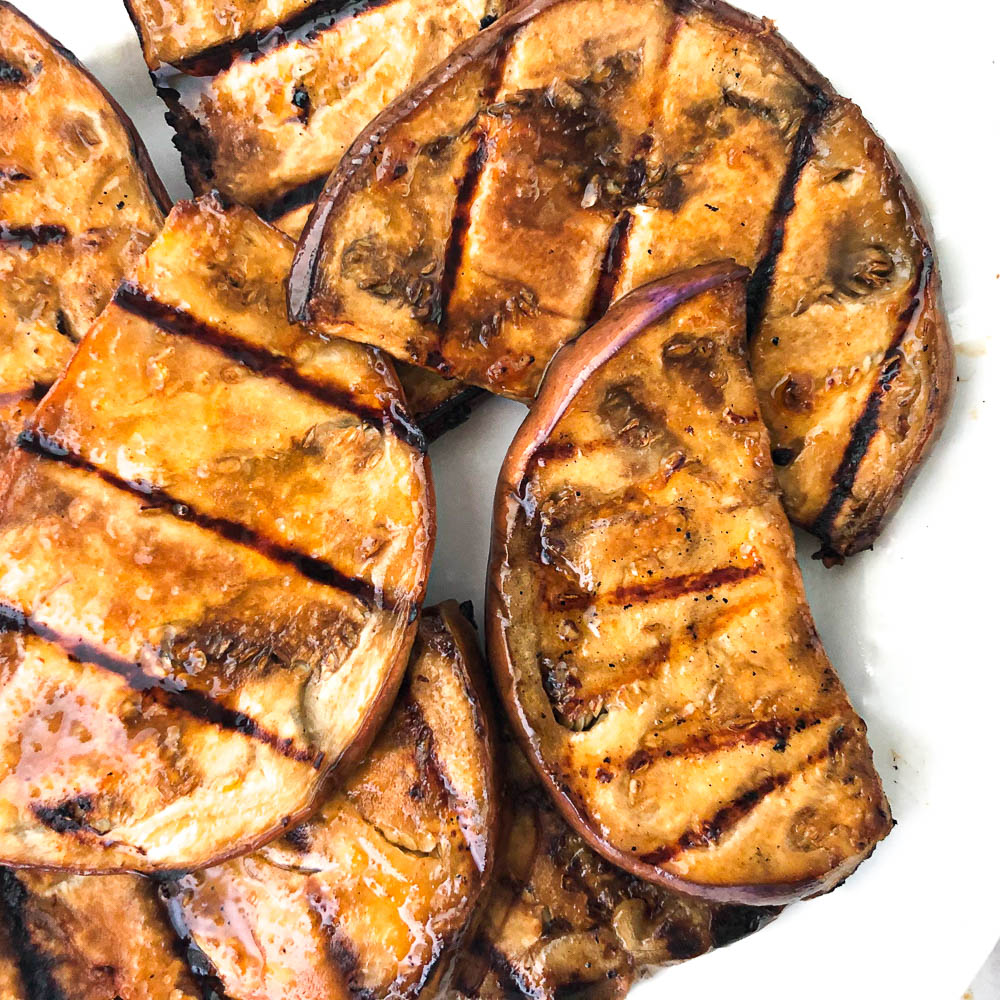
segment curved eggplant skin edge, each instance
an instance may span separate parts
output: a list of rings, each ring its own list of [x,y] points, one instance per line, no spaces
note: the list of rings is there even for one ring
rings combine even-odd
[[[533,453],[545,441],[589,376],[644,330],[679,305],[701,293],[747,277],[748,270],[730,261],[699,266],[647,284],[626,295],[595,325],[559,351],[548,368],[530,413],[516,434],[502,466],[496,491],[486,594],[486,646],[493,677],[519,743],[565,819],[599,855],[636,876],[681,893],[713,901],[757,905],[782,905],[833,889],[856,868],[857,859],[850,859],[822,879],[762,885],[703,885],[675,876],[616,848],[597,834],[583,811],[547,767],[534,734],[515,692],[515,668],[507,642],[508,621],[499,576],[508,559],[507,538],[525,499],[519,493]]]
[[[94,75],[70,50],[8,0],[0,0],[0,8],[25,21],[60,55],[72,64],[99,92],[107,102],[125,130],[128,137],[132,153],[156,203],[164,216],[170,211],[172,200],[156,172],[144,142],[126,112]]]

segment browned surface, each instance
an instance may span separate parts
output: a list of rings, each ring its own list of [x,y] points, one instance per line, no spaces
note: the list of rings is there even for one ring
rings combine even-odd
[[[405,663],[429,566],[434,530],[429,470],[406,421],[396,378],[373,352],[287,325],[281,306],[291,244],[244,209],[226,210],[211,198],[179,205],[133,277],[91,330],[68,373],[36,413],[28,432],[41,454],[16,453],[6,463],[0,526],[0,602],[37,634],[4,635],[0,777],[4,813],[0,855],[5,861],[89,870],[185,868],[247,850],[313,806],[325,773],[361,755],[389,707]]]
[[[326,1000],[330,998],[414,996],[464,934],[493,863],[497,816],[491,743],[477,678],[481,669],[475,639],[453,601],[423,614],[403,692],[367,759],[311,820],[256,854],[184,878],[168,891],[173,918],[210,962],[232,1000]]]
[[[828,406],[802,407],[791,423],[766,399],[764,421],[798,458],[796,470],[782,476],[790,514],[837,551],[848,552],[869,544],[936,426],[950,362],[950,346],[930,272],[925,295],[904,277],[931,254],[917,213],[881,143],[858,115],[852,151],[836,136],[834,159],[854,162],[853,194],[841,200],[815,190],[818,164],[843,112],[828,83],[765,23],[715,2],[532,0],[461,46],[432,75],[373,120],[335,169],[302,236],[290,285],[290,310],[321,328],[380,346],[397,358],[517,399],[531,399],[551,354],[632,287],[680,268],[724,257],[758,270],[752,283],[757,388],[764,398],[780,379],[800,374],[824,383]],[[775,326],[808,304],[796,293],[835,284],[844,258],[867,248],[894,257],[897,306],[880,273],[853,278],[849,306],[828,300],[798,320],[799,333],[783,341]],[[877,369],[905,355],[905,375],[876,383]],[[858,428],[870,422],[873,394],[886,413],[874,435]],[[881,218],[877,190],[888,194],[895,207]],[[844,391],[846,374],[867,363],[870,367]]]
[[[158,899],[155,883],[130,875],[98,877],[56,875],[31,872],[5,873],[4,896],[15,901],[20,961],[31,970],[32,997],[41,1000],[203,1000],[203,989],[183,960],[183,952]]]
[[[816,636],[768,455],[769,444],[746,366],[742,284],[730,268],[728,283],[683,302],[683,295],[727,280],[725,267],[685,273],[634,294],[556,359],[531,415],[511,445],[498,487],[487,612],[490,659],[512,718],[564,813],[598,851],[644,877],[719,901],[783,902],[833,887],[863,860],[890,828],[891,820],[864,731]],[[682,302],[660,320],[648,304]]]
[[[18,958],[12,942],[9,924],[9,911],[5,903],[0,902],[0,995],[7,1000],[28,1000],[18,962]]]
[[[751,359],[764,418],[771,433],[778,478],[791,516],[817,534],[833,552],[848,554],[871,544],[888,509],[897,501],[905,479],[925,449],[946,404],[952,380],[952,356],[941,306],[938,273],[919,215],[886,148],[853,104],[839,100],[826,116],[816,136],[814,152],[797,180],[794,208],[785,223],[784,241],[759,328],[752,340]]]
[[[58,374],[94,318],[105,305],[122,274],[133,264],[160,228],[168,199],[129,120],[111,98],[74,58],[8,3],[0,3],[0,457],[4,454],[42,392]]]
[[[451,986],[452,995],[485,998],[533,997],[537,1000],[552,1000],[570,994],[590,999],[623,997],[637,978],[654,969],[690,959],[751,933],[775,917],[775,909],[711,903],[675,893],[623,872],[593,852],[563,819],[510,736],[504,741],[501,759],[506,782],[507,830],[486,909],[477,932],[459,957]]]

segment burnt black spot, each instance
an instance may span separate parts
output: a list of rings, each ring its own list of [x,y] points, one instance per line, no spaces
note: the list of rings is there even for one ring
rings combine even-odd
[[[671,959],[682,960],[688,959],[698,956],[706,951],[706,943],[691,927],[680,924],[667,924],[664,935],[670,950]]]
[[[496,14],[488,14],[481,18],[479,23],[480,29],[484,29],[495,23],[498,18]]]
[[[19,243],[22,249],[28,250],[38,246],[63,243],[68,235],[66,228],[60,225],[48,224],[29,226],[12,225],[8,223],[0,223],[0,243]]]
[[[772,450],[771,455],[774,465],[780,467],[786,467],[795,459],[796,455],[795,450],[784,447],[777,447]]]
[[[459,609],[461,613],[474,628],[477,628],[475,617],[473,601],[467,600],[459,603]]]
[[[292,105],[296,108],[298,120],[304,125],[308,123],[312,112],[311,99],[309,93],[305,86],[299,83],[294,88],[291,100]]]
[[[65,1000],[65,994],[57,985],[52,974],[52,960],[35,944],[29,923],[29,894],[14,872],[5,868],[0,868],[0,918],[6,923],[27,997],[48,1000]]]
[[[282,838],[287,844],[300,852],[304,853],[310,849],[311,845],[311,839],[307,825],[300,825],[287,832]]]
[[[57,833],[96,832],[86,820],[93,810],[93,799],[88,795],[80,795],[52,807],[36,803],[31,805],[32,811],[40,822]]]
[[[27,78],[25,73],[21,69],[5,60],[0,59],[0,85],[21,85],[25,83]]]

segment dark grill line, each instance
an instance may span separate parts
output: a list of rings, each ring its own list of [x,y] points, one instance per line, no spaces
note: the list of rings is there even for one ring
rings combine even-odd
[[[0,868],[0,919],[5,917],[23,986],[28,1000],[66,1000],[65,993],[60,989],[52,975],[50,959],[39,950],[32,938],[25,913],[28,893],[14,871],[7,868]]]
[[[422,452],[427,448],[421,432],[398,407],[383,408],[359,404],[348,391],[337,389],[304,375],[284,357],[259,346],[251,345],[239,337],[204,322],[181,309],[159,302],[132,282],[124,281],[115,292],[113,302],[124,310],[157,326],[165,331],[192,339],[203,345],[211,346],[236,362],[263,376],[274,378],[322,403],[350,413],[360,421],[384,431],[386,427],[403,442]]]
[[[121,677],[131,689],[153,698],[165,708],[178,711],[227,731],[236,732],[269,746],[283,757],[309,764],[317,770],[322,764],[324,754],[311,749],[297,747],[292,739],[279,737],[267,730],[245,713],[225,707],[203,692],[185,687],[174,679],[147,674],[139,665],[84,640],[71,638],[8,605],[0,605],[0,628],[12,628],[28,632],[58,647],[73,660],[100,668]]]
[[[385,593],[367,581],[343,573],[325,561],[266,538],[258,532],[237,522],[207,514],[193,508],[191,504],[147,483],[125,480],[56,444],[36,429],[28,429],[19,434],[18,447],[47,459],[55,460],[95,475],[114,488],[141,496],[149,501],[149,505],[168,509],[176,516],[241,546],[252,549],[276,562],[291,566],[305,577],[348,594],[370,608],[385,607]]]
[[[633,220],[632,211],[626,210],[615,222],[609,234],[608,240],[601,264],[599,277],[586,323],[588,327],[602,317],[611,306],[615,288],[621,273]]]
[[[324,171],[322,174],[298,185],[283,193],[260,203],[256,207],[257,212],[265,221],[272,223],[287,213],[312,203],[318,198],[325,186],[329,173]]]
[[[741,821],[747,817],[766,797],[788,785],[798,773],[836,755],[851,736],[851,731],[841,725],[831,735],[826,746],[803,761],[798,772],[789,772],[768,776],[721,808],[714,814],[680,836],[674,844],[668,844],[641,856],[642,861],[654,867],[673,860],[688,850],[711,846],[717,843]]]
[[[747,318],[748,340],[752,341],[757,334],[762,320],[779,258],[783,249],[787,222],[795,206],[795,194],[801,174],[813,153],[816,134],[831,106],[830,99],[820,92],[816,94],[798,129],[792,152],[767,224],[766,249],[749,280],[747,292]]]
[[[833,486],[828,500],[809,529],[823,542],[824,549],[828,549],[834,522],[849,497],[862,462],[879,428],[879,418],[883,399],[890,390],[902,367],[901,344],[911,329],[913,322],[919,317],[933,269],[930,250],[926,250],[921,262],[920,271],[915,279],[913,297],[899,318],[897,331],[885,354],[876,382],[866,401],[865,409],[853,425],[846,448],[832,480]],[[837,558],[836,552],[823,552]]]
[[[229,41],[223,41],[179,61],[170,68],[190,76],[211,77],[231,67],[240,58],[254,60],[298,39],[309,39],[323,33],[342,19],[382,5],[389,0],[318,0],[312,4],[275,25],[251,31]],[[330,19],[323,23],[325,16]]]

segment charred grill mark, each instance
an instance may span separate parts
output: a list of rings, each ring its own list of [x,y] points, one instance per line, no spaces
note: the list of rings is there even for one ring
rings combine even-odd
[[[324,173],[264,202],[257,204],[256,209],[259,215],[267,222],[273,222],[290,212],[301,208],[316,201],[325,186],[328,174]]]
[[[0,867],[0,902],[6,915],[8,928],[17,963],[27,997],[31,1000],[67,1000],[65,993],[58,986],[52,974],[52,961],[36,946],[29,928],[27,918],[28,892],[13,870]]]
[[[445,250],[440,281],[438,309],[432,311],[428,323],[447,328],[449,305],[463,257],[471,219],[470,213],[488,157],[489,148],[485,131],[479,131],[476,137],[476,145],[467,158],[464,175],[460,185],[451,223],[451,229]],[[490,93],[487,103],[493,101]],[[502,64],[503,58],[497,61]],[[494,92],[498,82],[493,87]]]
[[[781,720],[773,719],[715,729],[691,735],[681,743],[667,748],[640,749],[626,759],[625,766],[631,773],[640,770],[658,757],[689,758],[760,743],[771,743],[776,751],[783,752],[792,733],[801,732],[818,724],[823,720],[813,719]]]
[[[737,583],[760,574],[764,568],[763,563],[756,561],[747,566],[723,566],[704,572],[665,578],[618,588],[604,593],[573,595],[563,595],[558,602],[560,609],[569,609],[586,606],[596,601],[606,604],[620,605],[655,600],[669,600]]]
[[[764,907],[735,904],[729,904],[716,909],[712,914],[710,933],[713,947],[720,948],[748,936],[775,918],[781,911],[781,907]]]
[[[783,249],[787,221],[795,206],[795,194],[799,179],[814,150],[815,137],[833,103],[823,92],[816,92],[796,134],[791,156],[777,194],[766,229],[764,253],[749,280],[747,291],[747,319],[748,339],[752,341],[758,332],[773,281],[778,260]]]
[[[0,221],[0,243],[7,244],[18,244],[23,250],[29,250],[39,246],[61,244],[68,238],[68,231],[64,226],[55,224],[25,225],[16,225]]]
[[[919,315],[933,270],[932,254],[928,248],[924,253],[915,281],[911,300],[900,316],[896,333],[886,352],[874,386],[867,399],[864,410],[854,424],[846,448],[832,480],[832,490],[825,505],[809,528],[823,543],[822,555],[836,559],[843,555],[832,546],[834,522],[851,494],[859,469],[878,430],[882,402],[901,370],[903,358],[901,346],[914,321]]]
[[[768,776],[719,809],[716,813],[681,835],[675,843],[662,846],[656,850],[639,856],[643,862],[653,866],[658,866],[673,860],[689,850],[713,846],[755,810],[764,799],[787,786],[795,777],[806,769],[836,756],[851,737],[851,730],[839,725],[831,735],[825,747],[807,757],[796,772],[787,772]]]
[[[587,326],[591,325],[607,312],[612,303],[614,292],[621,274],[633,221],[632,213],[626,210],[616,221],[610,232],[606,248],[601,263],[600,274],[587,319]]]
[[[435,440],[446,432],[453,429],[466,421],[476,405],[485,399],[488,394],[485,390],[475,387],[468,387],[422,416],[415,419],[428,444]]]
[[[32,803],[31,809],[37,819],[44,825],[55,832],[62,833],[84,832],[98,835],[98,831],[87,822],[86,818],[93,810],[93,802],[90,796],[82,794],[51,807],[40,803]]]
[[[93,474],[117,489],[147,498],[150,506],[168,509],[178,518],[189,521],[234,543],[254,550],[276,562],[291,566],[308,579],[344,592],[371,609],[404,604],[404,598],[387,595],[384,591],[365,580],[345,574],[325,561],[264,537],[258,532],[237,522],[203,513],[195,509],[189,504],[146,482],[125,480],[77,455],[68,452],[36,430],[25,430],[18,436],[18,447],[49,460],[58,461]]]
[[[23,70],[0,57],[0,86],[19,86],[27,82],[27,77]]]
[[[282,356],[247,343],[238,337],[205,323],[181,309],[161,303],[131,282],[124,281],[116,291],[112,301],[126,311],[151,323],[166,331],[214,348],[241,365],[258,374],[284,382],[289,387],[306,394],[326,405],[333,406],[351,414],[361,422],[383,431],[387,428],[403,442],[423,452],[426,445],[421,434],[394,405],[390,405],[387,409],[359,404],[349,392],[326,385],[302,374]]]
[[[180,712],[224,730],[238,733],[269,746],[282,756],[320,769],[324,754],[313,749],[298,747],[291,738],[281,738],[267,730],[245,713],[225,707],[204,692],[185,687],[173,678],[148,674],[137,664],[109,652],[84,640],[71,638],[7,605],[0,605],[0,619],[8,629],[30,633],[58,647],[74,661],[98,667],[122,678],[132,689],[156,701],[165,708]],[[45,823],[58,832],[69,832],[69,825],[61,830],[51,823]]]

